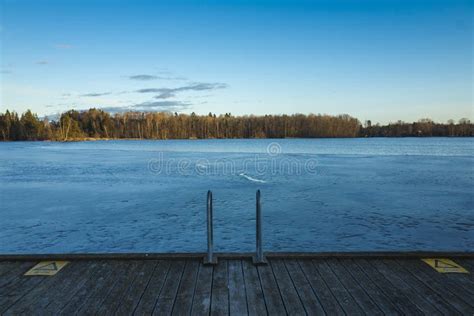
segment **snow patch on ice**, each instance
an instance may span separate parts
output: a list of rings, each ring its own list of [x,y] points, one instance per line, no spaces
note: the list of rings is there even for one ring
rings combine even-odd
[[[254,178],[251,177],[243,173],[240,173],[239,176],[243,177],[248,180],[253,182],[262,183],[266,183],[266,181]]]

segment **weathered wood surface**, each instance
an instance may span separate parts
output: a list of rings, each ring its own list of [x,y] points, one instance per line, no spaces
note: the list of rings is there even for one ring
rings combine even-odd
[[[429,314],[474,315],[474,258],[453,259],[469,270],[471,274],[440,274],[419,259],[409,258],[315,258],[269,259],[268,265],[254,266],[250,260],[238,258],[220,259],[218,266],[204,266],[199,259],[192,258],[153,260],[82,260],[72,261],[55,276],[23,276],[25,272],[35,265],[37,261],[0,261],[0,315],[30,314],[129,315],[263,315],[341,315],[374,314],[397,315],[407,314],[414,315]]]

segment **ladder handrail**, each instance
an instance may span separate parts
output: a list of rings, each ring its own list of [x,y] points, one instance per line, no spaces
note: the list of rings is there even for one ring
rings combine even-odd
[[[256,254],[254,260],[254,264],[265,264],[266,260],[264,256],[263,250],[262,233],[263,235],[262,224],[262,215],[261,210],[262,212],[261,203],[261,194],[260,190],[257,190],[256,195]]]
[[[214,255],[214,251],[213,246],[214,246],[213,233],[213,202],[212,193],[210,189],[207,193],[207,253],[204,259],[204,264],[211,264],[209,265],[217,264],[217,259]],[[257,190],[256,195],[256,253],[253,259],[253,264],[267,264],[263,251],[263,247],[262,236],[263,235],[262,224],[261,194],[260,190]]]
[[[217,262],[216,258],[214,257],[213,246],[214,243],[213,238],[213,202],[212,193],[210,189],[207,193],[207,253],[206,257],[204,261],[205,264],[216,264]]]

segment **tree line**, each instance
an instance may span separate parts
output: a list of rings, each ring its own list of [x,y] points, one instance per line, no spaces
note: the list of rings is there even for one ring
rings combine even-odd
[[[443,136],[474,136],[474,126],[468,119],[462,119],[458,122],[450,121],[446,124],[436,123],[428,119],[423,119],[413,123],[405,123],[400,121],[386,125],[373,124],[367,120],[363,126],[359,120],[346,114],[334,116],[317,114],[272,115],[256,116],[252,115],[234,116],[229,113],[218,115],[210,113],[207,115],[183,114],[164,112],[152,112],[148,113],[136,112],[117,113],[112,115],[102,110],[93,108],[86,111],[71,110],[61,114],[57,120],[39,119],[37,115],[29,110],[22,114],[8,111],[0,114],[0,140],[6,141],[29,140],[44,140],[63,141],[93,139],[198,139],[221,138],[321,138],[366,137]]]
[[[360,132],[360,137],[408,137],[412,136],[429,137],[470,137],[474,136],[474,124],[471,123],[469,119],[465,118],[460,119],[457,123],[453,120],[448,120],[447,124],[441,123],[437,123],[427,118],[412,123],[408,123],[401,121],[384,125],[377,124],[372,126],[371,121],[366,121],[364,127],[361,127]]]

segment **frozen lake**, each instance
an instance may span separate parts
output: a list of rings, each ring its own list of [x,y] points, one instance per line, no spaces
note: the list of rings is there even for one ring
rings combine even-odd
[[[263,200],[264,241],[265,251],[346,251],[419,250],[474,251],[474,138],[376,138],[368,139],[200,140],[152,141],[108,141],[75,143],[33,142],[0,143],[0,253],[123,252],[200,252],[206,250],[205,219],[206,190],[210,189],[214,192],[215,244],[218,252],[254,251],[255,229],[255,191],[261,188]]]

